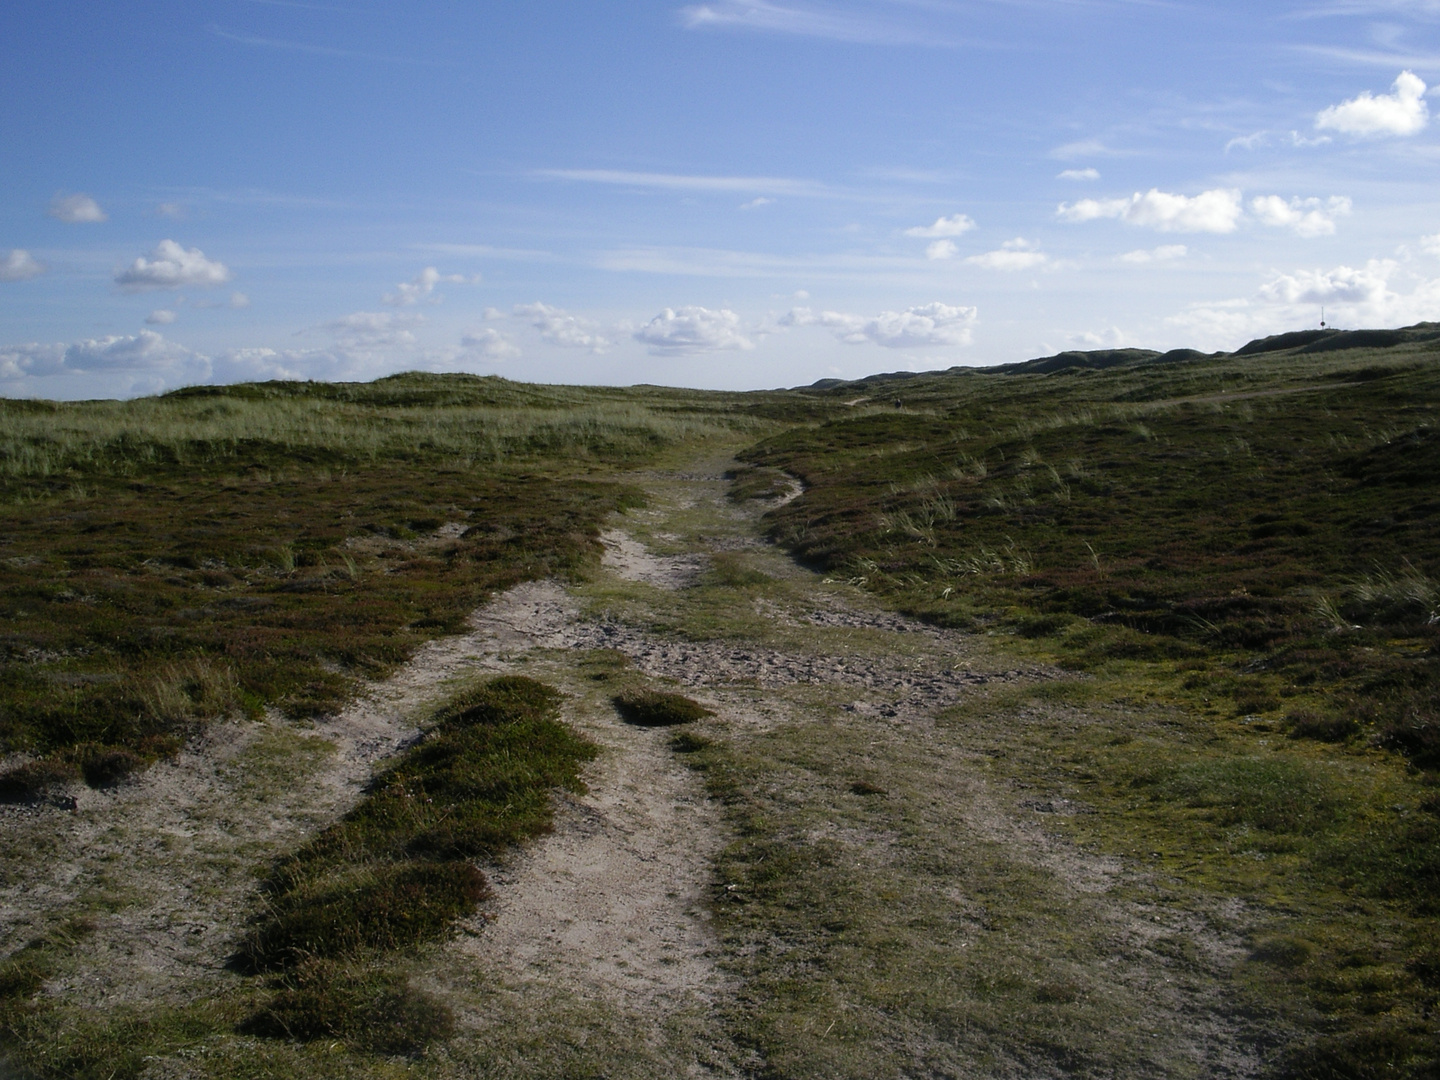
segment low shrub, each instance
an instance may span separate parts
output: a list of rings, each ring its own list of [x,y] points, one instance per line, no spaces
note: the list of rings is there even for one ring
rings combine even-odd
[[[431,995],[411,986],[404,978],[392,972],[361,965],[344,966],[331,961],[312,960],[300,965],[265,1005],[239,1025],[242,1033],[307,1042],[320,1039],[337,1039],[359,1049],[382,1053],[413,1053],[454,1033],[456,1019],[449,1008]]]
[[[19,765],[0,773],[0,802],[16,802],[29,801],[41,798],[51,789],[65,785],[80,778],[80,770],[72,763],[51,758],[43,758]]]
[[[456,919],[474,912],[479,902],[491,895],[487,879],[479,869],[467,862],[453,861],[440,863],[413,862],[362,871],[284,899],[270,918],[241,946],[241,966],[253,972],[294,965],[312,958],[333,958],[354,955],[364,950],[394,950],[441,936]]]
[[[1324,715],[1303,711],[1289,714],[1285,719],[1289,727],[1289,737],[1293,739],[1306,739],[1330,743],[1344,742],[1359,732],[1359,724],[1353,717],[1346,715]]]
[[[690,732],[680,732],[673,737],[670,742],[671,749],[677,753],[686,754],[696,753],[706,749],[713,745],[710,740]]]
[[[378,776],[356,808],[297,852],[277,862],[267,883],[270,910],[243,942],[234,962],[241,970],[253,972],[292,968],[313,958],[342,958],[370,950],[395,950],[442,936],[456,919],[472,913],[490,893],[485,876],[468,860],[500,858],[508,847],[549,830],[552,815],[551,792],[557,788],[584,791],[578,771],[597,749],[554,717],[561,695],[548,685],[523,677],[500,677],[472,688],[437,710],[431,734]]]
[[[646,727],[669,726],[697,721],[707,716],[713,715],[713,711],[690,698],[676,693],[645,689],[628,691],[615,696],[612,700],[619,713],[630,723]]]

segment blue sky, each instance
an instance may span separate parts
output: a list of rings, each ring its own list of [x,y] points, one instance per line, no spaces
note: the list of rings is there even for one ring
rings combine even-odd
[[[1440,0],[1320,0],[1266,5],[1117,0],[717,0],[704,3],[383,3],[360,0],[193,0],[14,6],[0,16],[0,390],[11,396],[127,396],[195,382],[279,377],[368,378],[404,369],[463,370],[537,381],[761,388],[876,372],[1009,362],[1064,349],[1118,346],[1232,348],[1257,335],[1312,325],[1377,326],[1440,318],[1440,101]]]

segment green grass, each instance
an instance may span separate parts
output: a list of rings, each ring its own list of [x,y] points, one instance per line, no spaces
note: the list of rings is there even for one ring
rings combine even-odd
[[[608,514],[636,503],[637,492],[614,480],[615,469],[644,462],[675,446],[762,430],[772,397],[666,391],[531,387],[491,378],[402,375],[367,384],[278,383],[198,388],[131,402],[0,402],[0,752],[23,752],[42,760],[0,774],[0,798],[33,798],[79,772],[92,784],[109,784],[165,755],[218,715],[273,706],[294,717],[333,712],[365,678],[384,676],[430,638],[454,632],[487,596],[524,580],[582,575],[599,560],[598,523]]]
[[[488,680],[440,710],[426,739],[388,766],[372,783],[368,795],[345,817],[276,865],[267,882],[267,911],[245,941],[235,961],[245,971],[294,968],[313,959],[341,959],[372,951],[395,951],[445,935],[455,920],[472,913],[491,890],[473,860],[498,860],[511,847],[549,830],[553,789],[584,790],[578,771],[598,751],[555,718],[560,695],[544,684],[518,675]]]
[[[1290,1034],[1270,1066],[1283,1077],[1431,1076],[1440,1048],[1425,1018],[1437,1000],[1430,971],[1440,830],[1431,789],[1440,781],[1440,355],[1420,329],[1381,349],[1279,339],[1245,353],[1158,363],[1150,355],[1114,356],[1098,371],[1082,356],[1005,372],[953,372],[886,383],[903,408],[853,413],[772,436],[744,455],[754,464],[802,476],[805,497],[771,514],[772,535],[821,570],[873,590],[889,604],[944,625],[1010,635],[1013,649],[1089,675],[1065,691],[1076,705],[1117,717],[1102,725],[1025,724],[1023,738],[975,746],[1011,781],[1078,798],[1097,810],[1050,825],[1095,850],[1159,862],[1197,908],[1221,897],[1242,897],[1260,912],[1253,957],[1234,977],[1253,1003],[1269,1002]],[[1056,706],[1041,694],[990,709],[1053,712]],[[809,392],[852,400],[863,382]]]

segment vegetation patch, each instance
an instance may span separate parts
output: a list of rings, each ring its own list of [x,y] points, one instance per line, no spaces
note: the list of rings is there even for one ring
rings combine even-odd
[[[471,913],[490,892],[484,877],[471,860],[500,858],[509,847],[549,830],[552,814],[551,793],[558,788],[583,792],[579,769],[596,755],[596,747],[556,719],[559,693],[544,684],[518,675],[487,681],[438,710],[428,737],[375,778],[364,800],[343,819],[275,866],[267,884],[267,913],[244,941],[236,960],[243,970],[254,972],[294,967],[311,959],[339,959],[370,951],[394,951],[445,935],[455,920]]]
[[[633,724],[650,727],[671,726],[693,722],[713,715],[713,711],[690,698],[677,693],[648,689],[633,689],[617,695],[611,700],[624,719]]]

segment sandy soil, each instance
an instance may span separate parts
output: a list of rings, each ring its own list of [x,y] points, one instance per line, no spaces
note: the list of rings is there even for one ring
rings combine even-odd
[[[569,695],[565,715],[605,750],[586,775],[590,793],[562,801],[553,833],[501,866],[488,868],[497,896],[449,948],[457,961],[652,1017],[658,1033],[670,1014],[720,1010],[740,990],[726,974],[706,899],[715,857],[729,839],[720,809],[667,746],[667,733],[627,726],[574,664],[580,650],[617,649],[644,675],[689,688],[731,724],[774,722],[824,708],[921,738],[939,711],[987,688],[1056,677],[1059,672],[1006,660],[975,639],[879,611],[854,589],[827,587],[758,540],[757,518],[768,506],[730,507],[719,468],[657,477],[655,509],[630,515],[605,533],[601,588],[636,586],[678,596],[701,581],[714,553],[734,550],[763,561],[775,577],[807,584],[787,599],[756,601],[755,614],[787,632],[785,640],[686,639],[613,617],[587,618],[586,591],[547,581],[517,586],[475,613],[468,633],[428,644],[407,666],[334,717],[315,725],[220,723],[176,758],[113,792],[75,790],[73,808],[6,808],[0,818],[7,850],[0,858],[0,943],[8,950],[72,910],[85,909],[99,929],[80,949],[91,960],[52,992],[88,994],[98,1005],[182,994],[187,983],[217,975],[258,899],[255,869],[350,807],[378,763],[417,737],[416,721],[452,681],[487,672],[523,672],[553,681]],[[1081,896],[1135,948],[1117,967],[1118,977],[1152,985],[1158,1024],[1195,1043],[1194,1057],[1213,1075],[1252,1076],[1256,1064],[1226,1036],[1208,998],[1172,983],[1143,952],[1157,935],[1183,929],[1224,962],[1239,946],[1196,916],[1162,912],[1119,897],[1116,887],[1128,873],[1119,861],[1080,853],[1046,831],[1044,816],[1086,811],[1057,799],[1016,804],[962,759],[951,760],[968,805],[966,828],[1001,842]],[[673,555],[652,551],[657,528],[677,530],[662,534]],[[862,839],[879,850],[892,841],[880,835]],[[812,696],[798,705],[785,696],[800,689]],[[721,1047],[721,1061],[744,1056]]]

